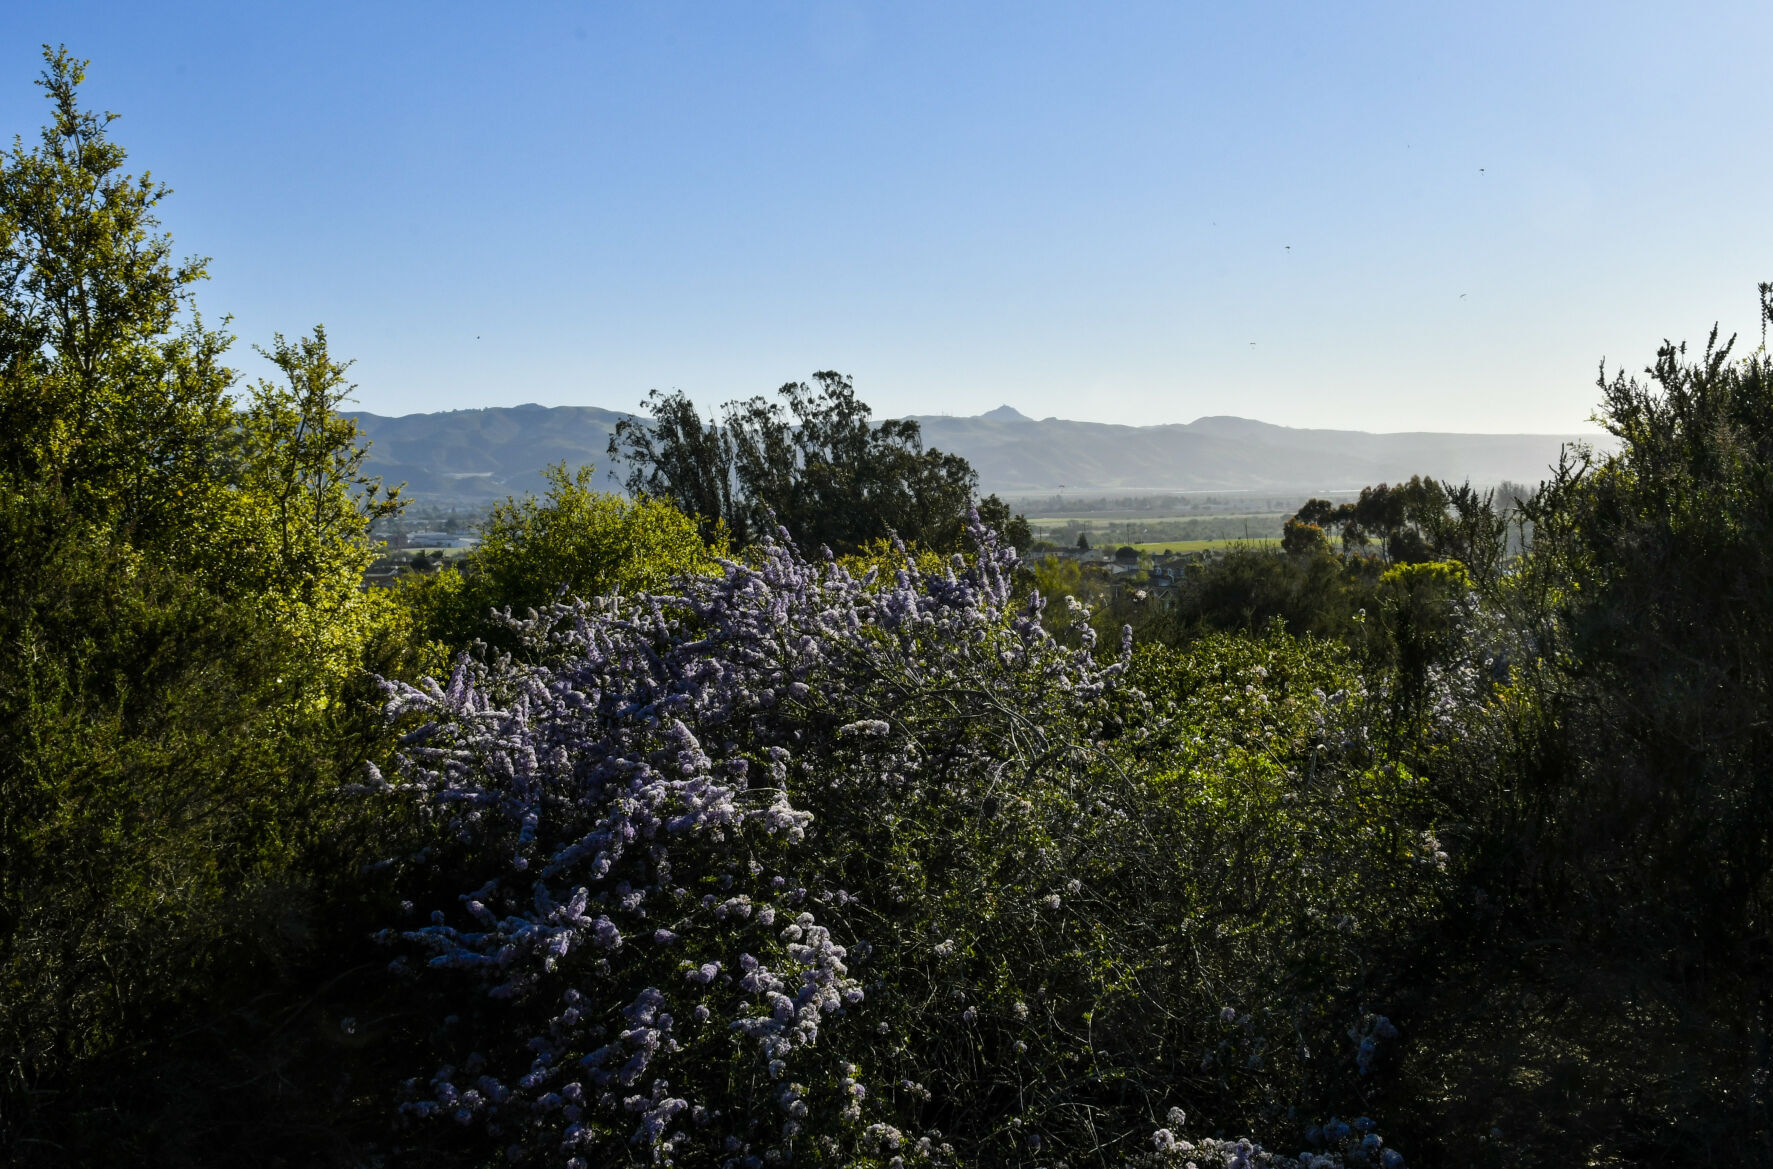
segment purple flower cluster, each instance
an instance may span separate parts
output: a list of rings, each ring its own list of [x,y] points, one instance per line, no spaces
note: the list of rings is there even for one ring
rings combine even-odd
[[[1310,1126],[1305,1137],[1312,1147],[1294,1156],[1269,1150],[1249,1140],[1209,1138],[1192,1141],[1178,1135],[1185,1119],[1179,1109],[1170,1109],[1170,1127],[1157,1129],[1152,1135],[1156,1164],[1184,1169],[1357,1169],[1405,1169],[1406,1159],[1394,1149],[1388,1148],[1370,1119],[1363,1117],[1351,1123],[1332,1117],[1327,1124]]]
[[[938,576],[921,574],[910,556],[890,581],[852,575],[830,558],[810,563],[784,539],[766,546],[757,565],[727,562],[720,576],[682,580],[680,594],[565,606],[512,624],[537,651],[534,660],[460,661],[448,683],[389,684],[388,715],[413,727],[402,741],[401,778],[390,790],[439,820],[487,880],[425,926],[384,935],[428,954],[430,968],[504,1002],[513,1022],[501,1072],[479,1057],[412,1085],[411,1113],[480,1124],[518,1150],[593,1161],[630,1142],[663,1161],[693,1145],[725,1151],[735,1168],[781,1156],[824,1108],[825,1130],[861,1143],[867,1087],[821,1032],[863,1004],[864,992],[835,933],[852,894],[820,886],[806,860],[814,824],[803,793],[842,788],[845,767],[869,769],[872,781],[916,772],[921,741],[903,713],[931,694],[946,711],[960,694],[1003,707],[1021,687],[1083,705],[1099,699],[1126,667],[1059,644],[1042,630],[1039,598],[1020,608],[1010,600],[1015,553],[973,520],[977,554]],[[772,1108],[730,1099],[733,1061],[750,1060],[771,1087]],[[1038,743],[1041,721],[1008,711],[1015,734]],[[758,1116],[774,1111],[773,1130],[760,1133]]]
[[[1386,1016],[1368,1013],[1357,1024],[1349,1026],[1347,1034],[1356,1044],[1356,1064],[1361,1075],[1366,1076],[1372,1072],[1381,1041],[1395,1039],[1398,1035],[1396,1028]]]

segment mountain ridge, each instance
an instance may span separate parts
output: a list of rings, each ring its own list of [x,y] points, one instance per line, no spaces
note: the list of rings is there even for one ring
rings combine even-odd
[[[915,415],[926,445],[965,456],[978,472],[982,491],[1011,495],[1069,491],[1255,491],[1316,492],[1344,491],[1419,474],[1489,486],[1506,479],[1533,484],[1546,476],[1566,443],[1605,444],[1603,435],[1473,434],[1428,431],[1382,432],[1289,427],[1231,415],[1206,415],[1192,422],[1139,426],[1048,418],[1037,421],[1006,405],[977,416]],[[629,413],[588,406],[544,406],[526,403],[397,416],[351,412],[371,446],[365,469],[391,483],[405,480],[412,496],[440,503],[482,503],[544,487],[543,470],[554,462],[595,465],[601,485],[614,488],[619,480],[606,453],[610,432]]]

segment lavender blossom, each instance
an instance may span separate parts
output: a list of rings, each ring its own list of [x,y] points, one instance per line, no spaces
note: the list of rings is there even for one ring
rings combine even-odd
[[[897,1129],[864,1126],[870,1094],[852,1070],[837,1101],[801,1090],[800,1081],[837,1083],[826,1033],[867,1001],[839,935],[854,894],[816,883],[804,849],[815,822],[806,797],[852,782],[887,790],[918,775],[916,694],[1004,696],[1024,692],[1057,710],[1089,710],[1128,668],[1130,646],[1106,666],[1044,632],[1038,602],[1021,609],[1010,601],[1016,554],[973,520],[977,555],[937,576],[921,573],[910,555],[890,583],[855,577],[835,563],[804,560],[786,540],[764,546],[759,564],[725,563],[719,576],[683,579],[678,595],[624,597],[619,605],[558,604],[527,622],[505,617],[534,660],[459,661],[447,682],[386,683],[388,716],[404,726],[398,782],[365,785],[375,797],[412,800],[491,877],[424,925],[387,934],[428,957],[430,973],[505,1003],[517,1042],[491,1058],[507,1065],[466,1089],[444,1068],[407,1111],[526,1134],[520,1151],[592,1164],[618,1156],[612,1132],[664,1159],[702,1141],[710,1151],[748,1128],[723,1095],[732,1081],[712,1052],[720,1034],[735,1035],[781,1091],[780,1145],[758,1146],[765,1160],[779,1159],[822,1107],[859,1148],[898,1148]],[[1036,756],[1047,717],[1016,717],[1006,733]],[[978,716],[942,700],[926,714],[970,728]],[[894,722],[856,713],[893,708]]]

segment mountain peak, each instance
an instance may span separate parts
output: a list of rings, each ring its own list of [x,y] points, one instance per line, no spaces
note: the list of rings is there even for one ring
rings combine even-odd
[[[1031,421],[1027,417],[1011,406],[1006,404],[980,415],[981,418],[997,421]]]

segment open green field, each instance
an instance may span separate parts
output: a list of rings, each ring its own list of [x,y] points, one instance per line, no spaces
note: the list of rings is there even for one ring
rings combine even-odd
[[[1243,539],[1267,539],[1280,537],[1287,514],[1267,512],[1232,515],[1149,517],[1126,521],[1096,518],[1074,518],[1058,522],[1051,516],[1032,517],[1029,522],[1036,537],[1067,545],[1074,544],[1079,534],[1086,534],[1093,545],[1117,545],[1188,544]]]
[[[1184,540],[1141,543],[1131,545],[1141,552],[1158,553],[1195,552],[1225,548],[1243,544],[1269,546],[1279,546],[1280,538],[1240,538]]]
[[[1148,524],[1245,520],[1283,520],[1294,513],[1267,510],[1258,511],[1198,512],[1170,514],[1128,511],[1068,512],[1049,512],[1026,517],[1031,524],[1053,524],[1076,523],[1103,526],[1112,523],[1129,523]]]

